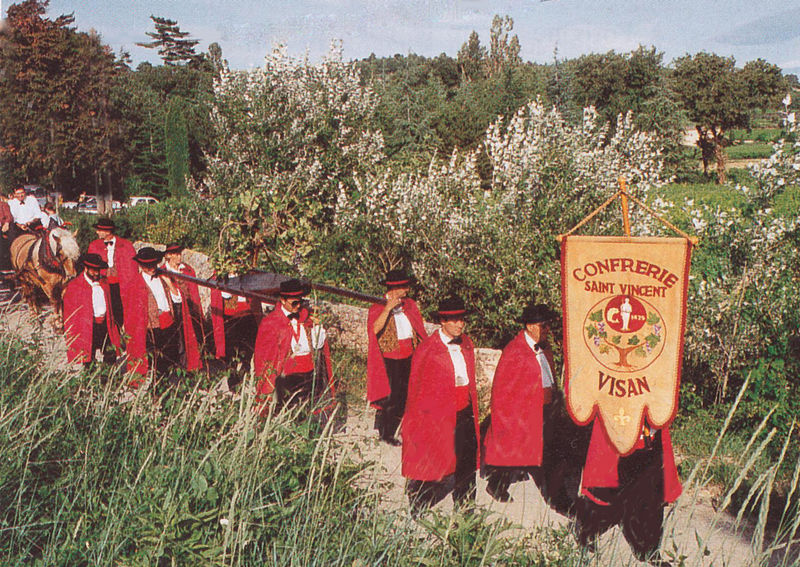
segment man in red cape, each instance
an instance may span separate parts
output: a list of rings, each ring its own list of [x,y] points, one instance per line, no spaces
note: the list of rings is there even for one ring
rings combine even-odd
[[[329,346],[324,328],[313,321],[308,310],[302,305],[306,290],[298,279],[289,279],[280,284],[280,301],[270,313],[261,320],[255,345],[254,368],[258,380],[256,386],[257,400],[264,405],[262,413],[266,413],[269,400],[275,391],[278,408],[307,402],[315,405],[325,398],[332,402],[327,407],[315,409],[315,413],[329,409],[335,396]]]
[[[125,328],[129,338],[126,346],[129,370],[145,376],[149,367],[148,354],[157,373],[162,375],[180,364],[180,334],[176,323],[170,296],[175,289],[168,277],[156,275],[156,270],[163,257],[162,253],[150,247],[144,247],[138,251],[134,259],[140,265],[140,273],[130,281],[124,299]],[[132,380],[131,386],[138,387],[141,383],[141,379]]]
[[[401,443],[394,437],[405,410],[412,355],[419,342],[427,336],[423,320],[416,303],[407,296],[412,280],[404,270],[391,270],[386,276],[384,283],[387,288],[385,305],[375,304],[369,309],[367,325],[368,343],[367,374],[367,399],[376,410],[375,425],[381,439],[391,445],[397,446]]]
[[[262,316],[260,303],[251,299],[241,296],[234,296],[216,289],[211,289],[211,317],[216,359],[225,361],[229,366],[240,361],[243,375],[249,372],[251,360],[254,354],[254,345]],[[228,387],[233,388],[241,382],[242,376],[235,372],[228,377]]]
[[[202,324],[203,317],[199,291],[197,284],[183,280],[171,280],[177,293],[171,294],[173,305],[173,311],[181,337],[182,353],[183,362],[187,370],[192,371],[200,369],[202,365],[198,338],[203,339]],[[178,273],[192,277],[196,277],[196,272],[192,267],[182,261],[183,246],[177,243],[167,244],[164,255],[165,261],[163,268],[167,271]]]
[[[138,275],[138,268],[134,259],[136,251],[130,241],[115,235],[116,225],[111,219],[100,219],[95,224],[95,231],[98,237],[88,245],[88,253],[98,254],[109,266],[105,274],[110,289],[113,315],[117,325],[122,325],[124,321],[124,301],[129,283]]]
[[[112,364],[116,359],[120,345],[120,337],[110,308],[111,302],[109,288],[100,271],[109,267],[98,254],[85,254],[81,260],[84,270],[68,283],[63,294],[63,315],[65,337],[67,342],[67,356],[69,362],[80,362],[87,366],[94,362],[95,351],[100,350],[103,354],[103,362]]]
[[[523,311],[521,319],[524,328],[504,349],[495,371],[492,387],[490,424],[484,439],[486,464],[490,467],[487,491],[494,499],[504,502],[511,500],[508,489],[513,478],[523,478],[539,474],[543,459],[544,433],[544,406],[550,403],[552,396],[554,365],[552,351],[547,341],[550,321],[557,315],[545,305],[528,305]]]
[[[413,515],[435,504],[451,492],[455,504],[467,504],[475,499],[475,474],[479,461],[478,439],[479,435],[474,344],[464,333],[466,310],[463,300],[455,296],[441,301],[437,314],[442,327],[423,341],[413,356],[406,409],[402,425],[402,475],[408,479],[406,488]]]
[[[639,440],[630,454],[621,456],[610,441],[598,415],[594,422],[582,478],[580,496],[575,505],[578,539],[582,545],[592,547],[595,538],[614,525],[620,524],[625,537],[637,557],[642,560],[657,560],[658,549],[663,531],[663,513],[665,505],[676,500],[680,494],[681,490],[668,427],[658,430],[650,428],[645,421]]]

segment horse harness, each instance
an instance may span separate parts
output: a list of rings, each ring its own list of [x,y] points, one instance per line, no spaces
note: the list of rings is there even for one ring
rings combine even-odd
[[[48,272],[62,276],[66,275],[64,268],[58,260],[58,254],[61,248],[61,244],[56,239],[56,253],[51,250],[49,243],[50,230],[46,230],[42,235],[38,236],[39,240],[38,257],[39,265],[43,267]],[[29,247],[27,261],[32,263],[34,253],[35,245]]]

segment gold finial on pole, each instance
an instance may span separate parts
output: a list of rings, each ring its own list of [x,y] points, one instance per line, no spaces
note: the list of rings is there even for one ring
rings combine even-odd
[[[620,190],[620,194],[622,210],[624,233],[626,237],[631,237],[630,228],[629,211],[627,189],[627,183],[625,177],[621,176],[618,179]]]

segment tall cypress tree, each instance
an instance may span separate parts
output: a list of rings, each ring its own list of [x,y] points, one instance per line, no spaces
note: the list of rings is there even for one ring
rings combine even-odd
[[[174,97],[169,100],[165,122],[165,150],[168,173],[168,193],[173,196],[182,196],[187,194],[186,179],[189,173],[189,151],[188,132],[182,99]]]

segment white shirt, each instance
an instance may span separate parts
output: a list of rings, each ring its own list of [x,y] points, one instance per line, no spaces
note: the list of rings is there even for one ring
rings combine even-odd
[[[174,294],[171,290],[170,295],[173,303],[182,303],[182,295],[179,288],[176,286]],[[184,265],[183,263],[179,264],[178,268],[174,268],[168,263],[164,264],[165,269],[174,273],[182,273],[181,269]]]
[[[292,328],[291,350],[293,356],[301,356],[309,354],[311,351],[307,334],[304,326],[300,325],[299,318],[289,318],[289,323]],[[288,318],[291,313],[281,306],[282,311]]]
[[[535,341],[530,336],[527,332],[523,332],[525,338],[528,345],[535,354],[541,368],[542,388],[551,388],[554,384],[552,370],[543,349],[539,348]]]
[[[84,276],[87,282],[90,284],[92,293],[92,302],[93,314],[95,318],[105,317],[107,310],[105,295],[99,282],[92,281],[84,271]]]
[[[454,370],[455,380],[455,387],[469,386],[469,378],[465,359],[460,345],[449,343],[453,339],[447,335],[439,328],[439,336],[445,346],[447,347]]]
[[[162,282],[158,276],[151,276],[143,272],[141,275],[153,294],[156,301],[159,312],[169,312],[170,310],[169,302]]]
[[[44,224],[49,223],[49,218],[47,214],[41,211],[37,199],[32,195],[28,195],[21,204],[17,198],[15,198],[8,201],[9,207],[15,222],[19,224],[26,224],[38,218]]]
[[[114,267],[114,256],[116,240],[115,236],[110,240],[103,242],[106,247],[107,253],[107,263],[110,269]]]
[[[409,320],[403,310],[402,306],[398,306],[392,310],[397,334],[397,339],[400,340],[409,339],[413,337],[413,329]]]

